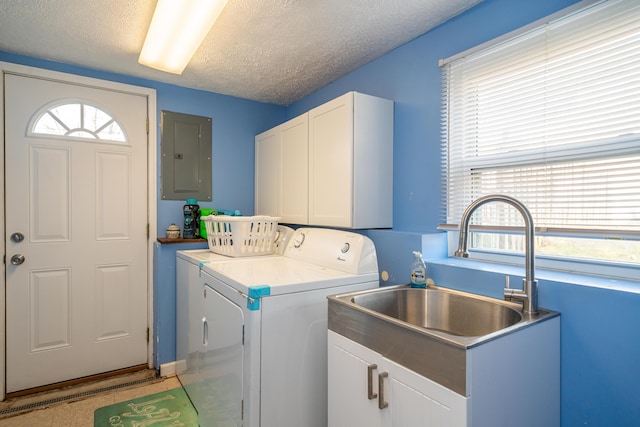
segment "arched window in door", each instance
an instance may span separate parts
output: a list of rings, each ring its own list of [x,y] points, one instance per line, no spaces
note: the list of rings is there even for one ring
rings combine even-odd
[[[100,108],[83,101],[73,100],[65,100],[65,101],[46,106],[35,115],[29,128],[29,135],[35,136],[40,135],[45,135],[49,137],[66,137],[126,143],[127,138],[123,128],[112,115]]]

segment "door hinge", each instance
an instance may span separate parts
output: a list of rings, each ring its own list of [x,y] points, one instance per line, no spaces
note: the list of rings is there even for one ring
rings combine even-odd
[[[148,240],[150,236],[150,225],[151,224],[147,223],[146,228],[146,236]]]
[[[241,400],[241,420],[244,420],[244,400]]]
[[[146,330],[146,342],[149,343],[150,337],[150,330],[148,327]]]
[[[147,118],[146,121],[146,132],[148,136],[149,133],[149,126],[150,128],[149,118]]]
[[[245,343],[245,327],[243,324],[242,331],[242,344],[244,347]]]

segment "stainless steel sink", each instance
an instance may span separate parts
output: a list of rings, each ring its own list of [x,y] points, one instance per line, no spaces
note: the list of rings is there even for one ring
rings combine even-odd
[[[522,320],[522,315],[516,308],[477,296],[471,297],[461,293],[432,288],[423,289],[402,287],[393,289],[385,289],[375,292],[369,292],[351,297],[351,302],[358,306],[418,327],[444,332],[451,335],[469,337],[486,335],[514,325]]]
[[[329,329],[369,348],[398,363],[463,395],[466,393],[466,357],[471,349],[559,315],[559,313],[540,309],[536,314],[523,312],[520,304],[435,286],[422,289],[401,285],[336,295],[328,297]]]

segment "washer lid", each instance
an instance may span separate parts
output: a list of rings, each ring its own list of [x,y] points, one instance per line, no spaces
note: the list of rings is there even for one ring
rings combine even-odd
[[[216,254],[213,253],[207,249],[200,250],[191,250],[177,251],[176,254],[177,258],[183,259],[193,264],[198,264],[202,262],[218,261],[222,261],[229,258],[228,256]]]
[[[290,258],[277,256],[273,257],[244,259],[231,261],[219,261],[203,265],[203,270],[224,283],[247,295],[250,287],[263,286],[269,286],[270,290],[269,295],[276,295],[313,290],[365,282],[378,281],[377,273],[355,275]]]
[[[253,257],[232,257],[225,255],[214,253],[207,249],[203,249],[199,250],[185,250],[176,252],[176,256],[189,262],[197,265],[202,263],[204,264],[216,261],[226,261],[245,260]],[[275,254],[270,254],[268,255],[260,255],[256,257],[264,257],[266,258],[279,256]]]

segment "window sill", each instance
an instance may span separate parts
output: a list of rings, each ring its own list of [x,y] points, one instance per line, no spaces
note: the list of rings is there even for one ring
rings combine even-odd
[[[540,268],[536,268],[535,277],[538,281],[553,282],[561,283],[627,292],[640,294],[640,281],[627,280],[618,278],[595,276],[568,272],[548,270]],[[515,278],[520,278],[524,277],[524,266],[508,265],[470,259],[463,259],[452,257],[444,258],[430,259],[426,260],[428,272],[430,266],[438,267],[439,266],[468,270],[470,273],[475,272],[480,272],[497,275],[496,280],[500,283],[504,284],[504,276],[515,276]],[[511,277],[511,287],[516,288],[520,287],[519,281]],[[447,286],[445,279],[441,286]],[[438,281],[436,276],[436,285]]]

